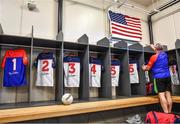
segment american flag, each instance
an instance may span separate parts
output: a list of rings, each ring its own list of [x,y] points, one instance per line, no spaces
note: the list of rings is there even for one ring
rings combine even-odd
[[[141,24],[141,22],[139,18],[131,17],[127,15],[125,15],[118,13],[112,12],[110,9],[108,12],[110,20],[111,33],[112,37],[120,38],[130,40],[137,41],[141,41],[142,37]]]

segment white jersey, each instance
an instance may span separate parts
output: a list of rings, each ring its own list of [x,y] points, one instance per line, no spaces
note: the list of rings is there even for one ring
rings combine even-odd
[[[89,70],[90,78],[90,87],[101,87],[101,81],[100,83],[101,79],[101,64],[100,60],[99,60],[95,58],[90,58]]]
[[[137,65],[136,63],[131,63],[133,64],[129,64],[130,80],[131,85],[132,84],[137,83],[139,83],[139,78],[138,74]]]
[[[119,85],[119,78],[120,66],[120,62],[117,60],[112,60],[111,67],[111,78],[112,86],[116,87],[117,86]]]
[[[68,56],[70,57],[65,57],[64,60],[64,83],[65,87],[79,87],[80,83],[80,58],[76,56]]]
[[[35,63],[37,67],[37,75],[36,86],[46,86],[53,87],[54,85],[54,78],[53,78],[54,76],[53,67],[55,67],[55,59],[53,55],[54,54],[50,52],[48,53],[40,53],[37,58],[35,62],[37,63]]]
[[[150,82],[149,73],[150,72],[146,71],[145,72],[146,83],[149,83]]]
[[[169,67],[171,78],[172,84],[176,85],[180,85],[178,76],[176,68],[176,65],[173,65]]]

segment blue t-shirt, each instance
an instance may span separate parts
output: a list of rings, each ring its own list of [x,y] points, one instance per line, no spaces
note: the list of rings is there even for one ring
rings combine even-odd
[[[167,53],[166,53],[162,51],[160,53],[156,54],[151,57],[149,62],[147,66],[148,66],[152,69],[153,77],[156,78],[165,78],[170,77],[170,75],[168,63],[168,58]]]

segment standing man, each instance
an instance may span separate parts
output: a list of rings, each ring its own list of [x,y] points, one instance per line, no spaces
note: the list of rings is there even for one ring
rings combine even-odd
[[[169,69],[168,64],[168,58],[167,54],[163,51],[163,48],[161,44],[157,43],[156,45],[151,45],[151,47],[155,52],[157,54],[152,55],[147,65],[143,65],[142,68],[145,71],[149,71],[151,69],[152,71],[154,80],[158,91],[158,95],[160,100],[160,103],[165,114],[166,113],[171,113],[172,107],[171,89],[171,82]]]

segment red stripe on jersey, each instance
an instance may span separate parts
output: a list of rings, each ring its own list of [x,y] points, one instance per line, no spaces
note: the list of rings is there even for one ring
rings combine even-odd
[[[6,62],[6,58],[13,58],[22,57],[23,59],[23,64],[26,65],[28,64],[28,61],[27,56],[25,50],[21,49],[17,49],[19,50],[7,50],[3,59],[2,66],[3,69],[4,67]]]
[[[158,54],[154,54],[156,55],[152,55],[147,65],[149,69],[151,69],[153,65],[156,61],[158,57]]]

